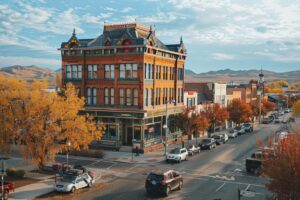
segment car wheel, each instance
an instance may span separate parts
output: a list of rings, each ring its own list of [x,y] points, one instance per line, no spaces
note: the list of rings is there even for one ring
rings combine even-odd
[[[151,195],[151,190],[147,189],[146,190],[147,194],[150,195]]]
[[[183,181],[180,181],[179,183],[178,190],[181,190],[183,185]]]
[[[169,194],[171,190],[170,186],[169,185],[166,189],[165,196],[167,197]]]
[[[92,182],[91,180],[88,184],[88,187],[92,187]]]
[[[170,160],[166,159],[166,162],[169,163],[169,161]]]
[[[76,189],[77,188],[73,187],[71,189],[71,193],[74,193]]]
[[[8,191],[4,191],[3,198],[4,200],[8,200],[9,192]]]
[[[181,157],[178,161],[178,163],[181,163]]]
[[[185,158],[185,161],[187,161],[187,155]]]
[[[211,144],[209,147],[209,150],[213,149],[212,148]]]

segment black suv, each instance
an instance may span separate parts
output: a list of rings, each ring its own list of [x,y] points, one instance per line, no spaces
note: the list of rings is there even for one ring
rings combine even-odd
[[[244,123],[243,126],[245,130],[245,132],[253,132],[253,125],[250,123]]]
[[[214,138],[206,138],[208,139],[203,139],[200,145],[200,148],[203,149],[207,149],[211,150],[211,149],[216,147],[216,142]]]
[[[183,179],[181,175],[177,172],[173,170],[170,170],[166,172],[152,172],[148,175],[145,183],[145,187],[148,194],[161,193],[165,195],[166,196],[168,196],[171,191],[176,189],[181,190],[183,185]]]

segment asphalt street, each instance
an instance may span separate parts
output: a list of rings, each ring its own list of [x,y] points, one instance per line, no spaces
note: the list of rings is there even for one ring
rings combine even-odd
[[[111,170],[124,173],[127,175],[113,179],[102,189],[92,193],[88,192],[79,193],[76,199],[81,200],[91,199],[95,200],[136,199],[159,199],[164,197],[154,196],[148,196],[145,191],[144,185],[147,174],[153,170],[165,170],[172,169],[176,170],[182,174],[184,181],[184,186],[182,190],[172,192],[167,199],[187,199],[220,200],[233,200],[238,199],[238,189],[243,190],[251,190],[256,196],[251,198],[242,196],[241,200],[249,199],[262,200],[266,199],[266,196],[270,194],[265,187],[267,180],[265,177],[259,177],[247,174],[245,171],[245,160],[257,147],[256,142],[258,137],[266,142],[269,135],[273,135],[279,128],[281,124],[270,124],[266,125],[261,125],[259,129],[255,130],[254,133],[248,133],[235,139],[230,139],[226,144],[218,146],[212,150],[203,151],[191,157],[186,161],[179,164],[169,164],[164,162],[156,164],[131,164],[100,161],[95,162],[72,159],[68,160],[72,164],[81,164],[90,167]]]

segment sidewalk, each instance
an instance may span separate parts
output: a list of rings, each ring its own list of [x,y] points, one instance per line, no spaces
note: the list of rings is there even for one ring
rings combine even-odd
[[[50,192],[53,191],[54,179],[47,179],[36,183],[31,184],[21,187],[17,188],[14,192],[10,194],[10,198],[8,199],[15,200],[28,200],[33,199],[37,197]]]
[[[108,151],[104,151],[105,154],[103,160],[114,162],[130,163],[135,164],[150,164],[157,163],[165,161],[166,158],[164,154],[164,148],[151,152],[147,152],[146,154],[139,154],[139,156],[135,156],[137,155],[130,152],[126,152]],[[167,152],[168,152],[172,149],[176,148],[181,147],[181,142],[180,144],[176,144],[168,145],[167,148]],[[190,144],[194,144],[196,143],[196,139],[188,141],[185,141],[185,147],[187,147],[189,143]],[[198,143],[201,139],[197,139]]]

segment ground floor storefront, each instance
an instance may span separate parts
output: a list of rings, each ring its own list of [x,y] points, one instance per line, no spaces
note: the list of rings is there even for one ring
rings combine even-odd
[[[166,117],[163,112],[140,113],[130,112],[112,112],[106,111],[88,112],[95,115],[95,119],[98,123],[102,123],[105,127],[105,133],[99,141],[95,141],[91,144],[91,148],[103,148],[120,150],[123,147],[129,147],[126,149],[134,149],[138,148],[141,153],[152,151],[164,147],[167,138],[167,143],[172,143],[180,141],[182,138],[182,133],[176,124],[176,116],[180,113],[181,109],[176,109],[172,110],[169,110],[167,130],[165,125]]]

